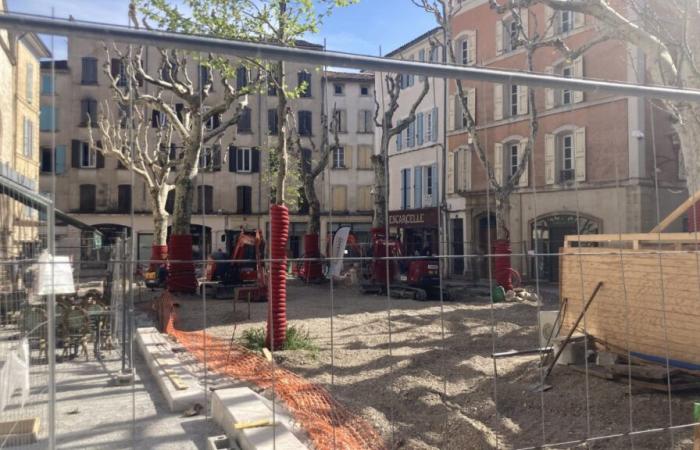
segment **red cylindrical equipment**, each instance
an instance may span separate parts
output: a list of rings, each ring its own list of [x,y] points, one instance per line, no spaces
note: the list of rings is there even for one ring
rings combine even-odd
[[[497,255],[494,260],[494,269],[496,281],[499,285],[503,287],[505,291],[513,290],[512,279],[511,259],[510,261],[511,250],[510,241],[507,239],[500,239],[493,242],[493,253]]]
[[[270,350],[282,349],[286,338],[286,278],[287,256],[287,244],[289,233],[289,215],[288,208],[283,205],[272,205],[270,209],[271,225],[271,239],[270,252],[271,256],[270,273],[271,280],[268,307],[268,318],[266,344]]]
[[[192,235],[171,235],[169,246],[168,289],[171,292],[195,293],[197,289],[197,281],[195,275],[194,265],[192,261]]]
[[[304,254],[304,258],[309,259],[315,259],[312,261],[303,261],[303,270],[301,274],[302,279],[306,282],[311,282],[321,280],[323,276],[322,266],[320,259],[319,234],[305,234],[303,240]]]
[[[395,273],[395,265],[394,261],[389,261],[387,272],[387,262],[384,258],[388,256],[394,256],[391,252],[391,248],[388,247],[389,243],[386,237],[385,228],[371,228],[372,242],[372,253],[373,257],[372,266],[372,278],[376,283],[383,284],[393,281]]]
[[[148,267],[150,271],[156,270],[160,265],[162,261],[166,261],[168,256],[168,245],[152,245],[152,249],[151,254],[149,265]]]

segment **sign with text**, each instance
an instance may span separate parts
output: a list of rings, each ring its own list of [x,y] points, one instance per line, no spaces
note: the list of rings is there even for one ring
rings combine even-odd
[[[427,208],[425,209],[391,211],[389,214],[389,225],[403,228],[420,227],[436,227],[438,224],[437,208]]]

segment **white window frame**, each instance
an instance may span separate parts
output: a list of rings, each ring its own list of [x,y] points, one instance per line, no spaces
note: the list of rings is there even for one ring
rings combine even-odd
[[[23,128],[24,132],[23,141],[23,156],[27,158],[32,158],[33,154],[33,125],[32,121],[28,118],[24,116],[23,123]]]
[[[80,168],[96,168],[97,162],[97,153],[95,149],[90,147],[89,142],[80,142]],[[86,157],[87,155],[87,164],[85,164]]]
[[[511,52],[517,49],[518,45],[519,31],[517,27],[517,22],[513,18],[509,18],[503,23],[504,29],[503,37],[505,41],[503,47],[505,52]]]
[[[509,170],[507,175],[507,179],[509,179],[514,175],[518,168],[519,164],[519,142],[510,142],[507,146],[507,150],[508,164]]]
[[[342,83],[333,83],[333,95],[336,96],[344,96],[345,94],[345,85]],[[340,88],[340,92],[337,92],[338,88]]]
[[[432,114],[432,110],[430,110],[430,111],[426,113],[426,122],[425,138],[424,142],[428,143],[432,142],[433,138],[432,133],[432,123],[433,119]]]
[[[360,95],[363,96],[369,96],[370,94],[370,86],[368,85],[361,85],[360,88]],[[366,89],[366,93],[363,94],[362,91],[364,89]]]
[[[332,169],[342,169],[346,168],[345,165],[345,151],[344,146],[338,146],[333,152],[333,160]]]
[[[561,97],[560,99],[561,105],[569,105],[573,104],[573,91],[566,89],[561,89]],[[561,75],[566,78],[572,78],[574,70],[572,65],[564,65],[561,69]],[[568,70],[568,76],[567,72]]]
[[[560,172],[557,178],[559,182],[570,181],[562,179],[561,172],[566,170],[571,171],[575,171],[575,145],[574,134],[573,132],[563,132],[559,137],[557,144],[558,144],[558,152],[560,156]],[[575,172],[574,173],[570,180],[575,179]],[[567,149],[569,154],[567,158]],[[567,139],[569,143],[567,147]]]
[[[246,173],[250,173],[252,170],[252,152],[251,148],[243,147],[237,149],[236,162],[236,172]]]
[[[574,12],[569,10],[564,10],[560,11],[559,10],[558,19],[559,28],[558,32],[564,34],[570,32],[574,29]],[[564,29],[565,22],[567,27],[568,28]],[[564,20],[565,16],[567,19],[566,21]]]
[[[469,64],[469,51],[471,50],[469,47],[469,40],[467,36],[465,36],[460,39],[459,43],[460,59],[461,64],[465,66]]]
[[[423,186],[424,198],[431,200],[433,195],[432,188],[432,178],[436,175],[432,173],[432,165],[423,167]]]
[[[518,116],[518,86],[514,84],[510,85],[508,101],[508,112],[510,117]]]
[[[359,124],[360,128],[359,132],[364,133],[372,133],[373,129],[373,112],[370,110],[362,110],[362,122],[363,123]]]

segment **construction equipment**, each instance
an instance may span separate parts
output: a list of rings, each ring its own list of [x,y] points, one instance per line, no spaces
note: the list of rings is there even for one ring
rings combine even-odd
[[[384,229],[372,229],[371,260],[368,264],[363,262],[363,275],[360,287],[361,293],[385,293],[388,288],[391,295],[400,298],[409,298],[417,300],[439,299],[441,291],[443,300],[447,300],[451,297],[445,285],[441,290],[440,260],[435,257],[426,255],[417,259],[402,259],[403,255],[401,241],[390,237],[386,238]]]
[[[211,289],[213,296],[217,298],[227,292],[234,293],[236,288],[243,287],[256,286],[252,301],[267,301],[267,283],[266,268],[263,261],[264,257],[265,245],[261,230],[246,230],[242,229],[238,232],[226,230],[227,242],[227,252],[223,254],[214,253],[208,262],[206,271],[204,289]],[[226,259],[226,254],[230,255],[230,258]]]

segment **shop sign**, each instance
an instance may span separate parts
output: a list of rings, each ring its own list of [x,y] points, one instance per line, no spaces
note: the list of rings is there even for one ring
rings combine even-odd
[[[437,208],[431,208],[429,209],[393,211],[389,215],[389,224],[392,226],[404,227],[421,226],[437,226]]]

